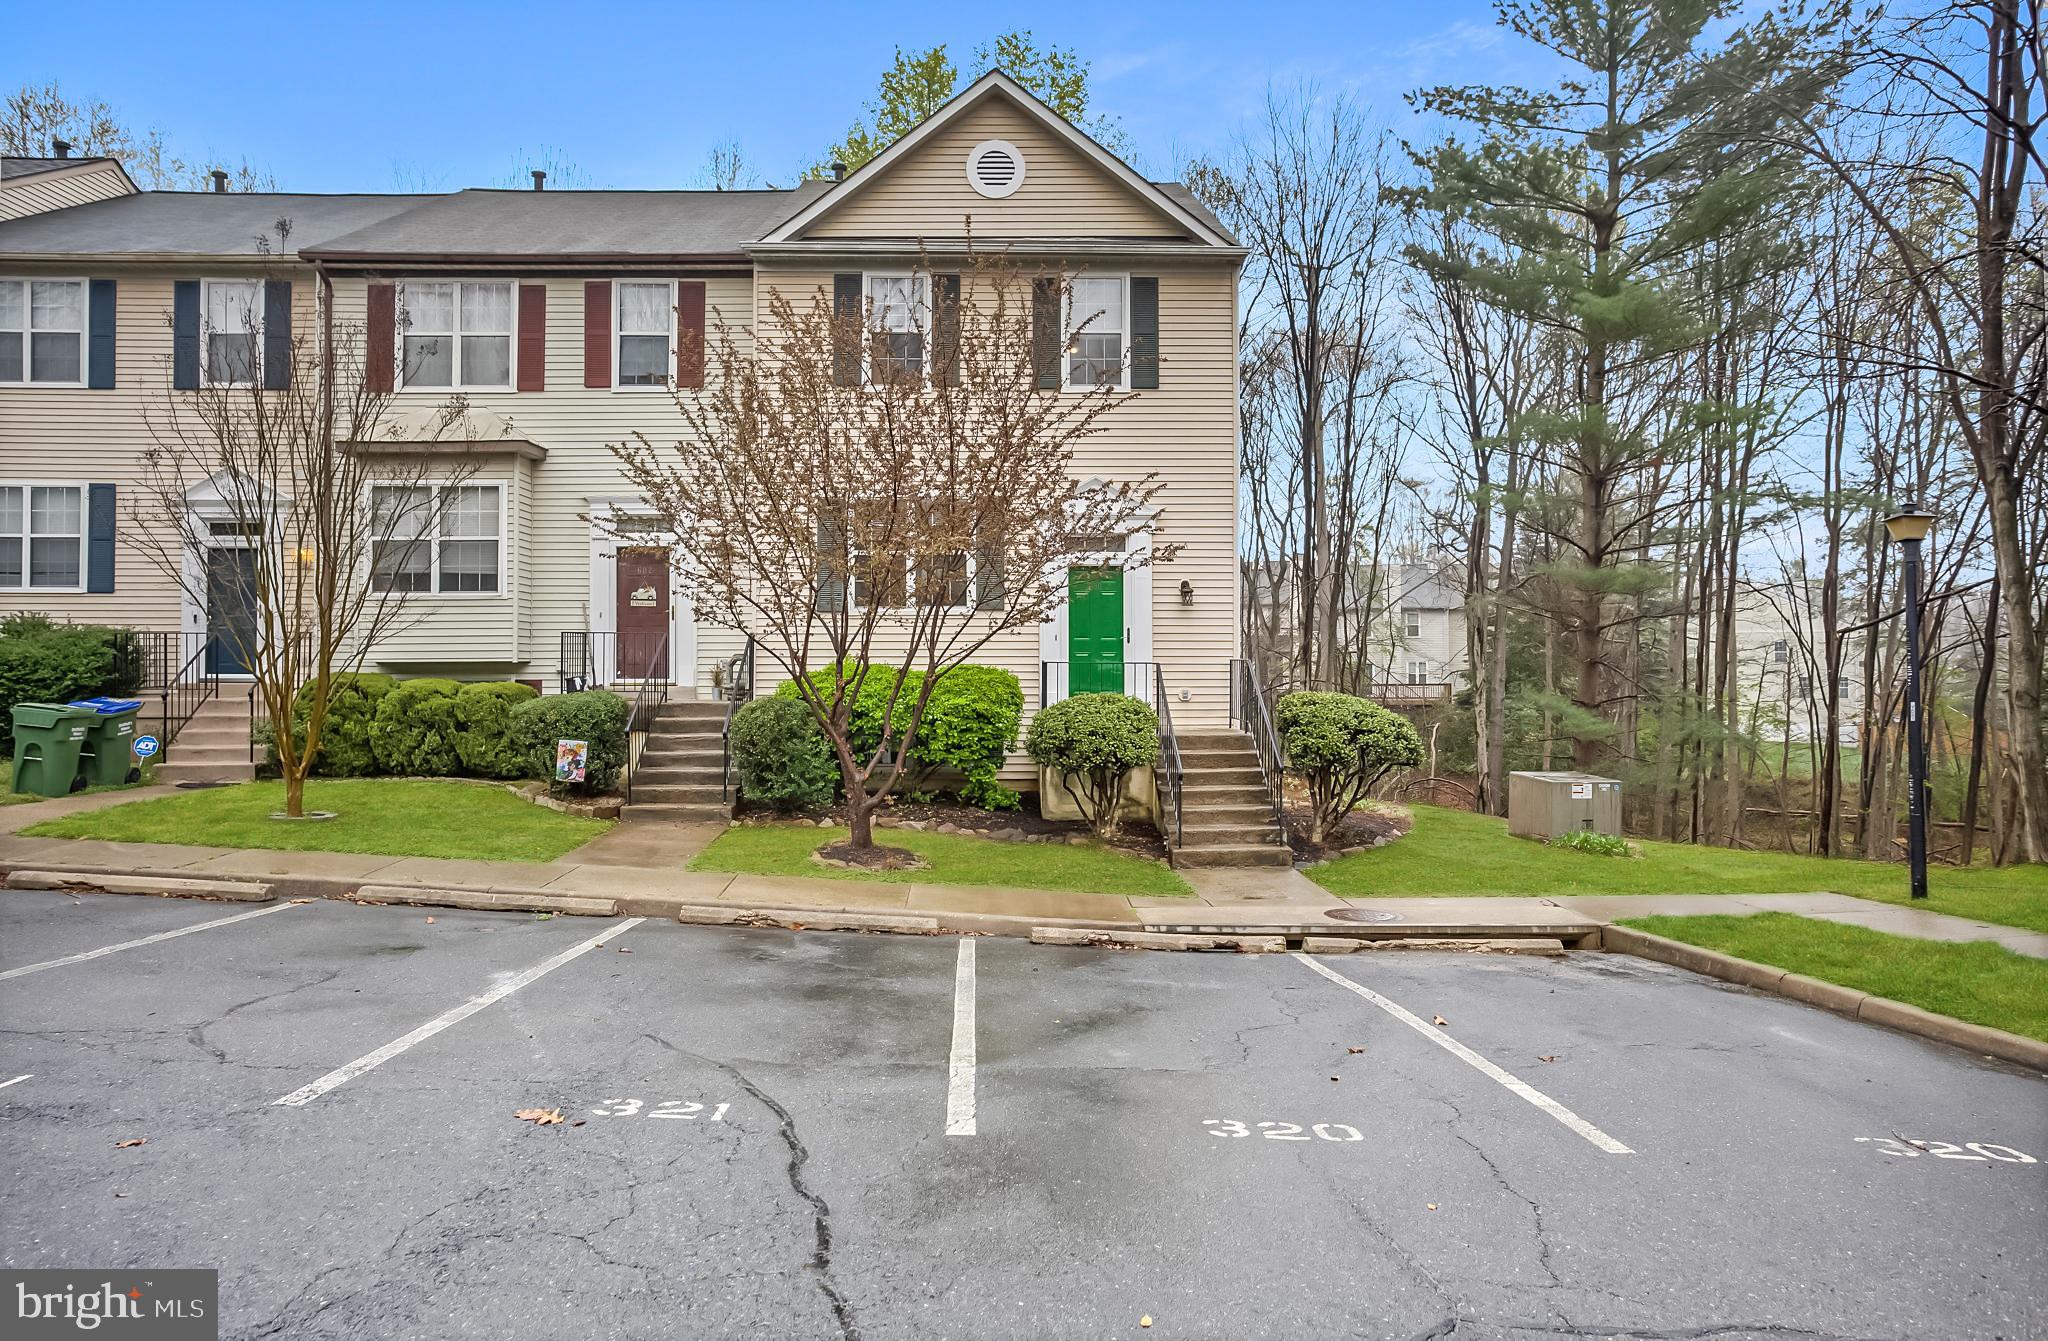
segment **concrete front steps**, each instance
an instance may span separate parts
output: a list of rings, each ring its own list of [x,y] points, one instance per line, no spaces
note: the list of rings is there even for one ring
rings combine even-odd
[[[1292,865],[1292,852],[1275,820],[1258,757],[1249,735],[1239,731],[1200,731],[1178,736],[1183,772],[1182,842],[1170,850],[1171,862],[1175,867],[1286,867]]]
[[[631,802],[622,808],[621,819],[634,821],[693,822],[728,820],[732,813],[723,791],[723,731],[728,704],[721,701],[671,703],[660,706],[630,777]]]
[[[219,695],[203,703],[169,743],[155,768],[156,781],[169,784],[242,782],[253,779],[255,772],[250,743],[251,714],[249,697],[241,686],[227,686]]]

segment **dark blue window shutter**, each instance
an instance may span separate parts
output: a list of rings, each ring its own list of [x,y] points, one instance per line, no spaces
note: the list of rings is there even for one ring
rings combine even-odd
[[[176,281],[174,288],[173,389],[197,389],[199,385],[200,357],[200,284],[198,280]]]
[[[1130,282],[1131,356],[1130,386],[1134,389],[1159,389],[1159,323],[1158,308],[1159,282],[1156,277],[1133,277]]]
[[[834,384],[841,386],[857,386],[861,384],[862,367],[859,324],[864,318],[863,276],[859,273],[839,273],[834,276],[833,304]]]
[[[290,386],[292,342],[291,310],[292,304],[292,283],[287,280],[270,280],[265,282],[265,302],[262,376],[264,389],[281,390]]]
[[[839,613],[845,611],[847,594],[844,533],[836,521],[820,518],[816,523],[817,549],[818,553],[817,610],[822,613]]]
[[[112,593],[115,589],[116,485],[109,483],[89,484],[87,559],[87,591],[93,593]]]
[[[116,315],[116,281],[96,279],[89,284],[88,388],[106,389],[115,387]]]

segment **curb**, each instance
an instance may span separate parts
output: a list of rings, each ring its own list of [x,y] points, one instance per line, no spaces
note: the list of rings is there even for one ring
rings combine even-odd
[[[1332,954],[1413,950],[1562,957],[1567,951],[1562,939],[1533,937],[1508,939],[1478,937],[1442,938],[1372,939],[1310,936],[1303,939],[1302,948],[1305,953]]]
[[[149,877],[104,873],[17,869],[6,876],[4,888],[179,897],[257,903],[274,901],[277,896],[269,883],[199,878]]]
[[[941,932],[937,917],[859,913],[840,913],[827,910],[791,910],[702,905],[680,907],[674,919],[681,924],[759,927],[776,927],[793,930],[888,932],[917,935],[936,935]]]
[[[610,917],[618,915],[616,900],[583,896],[563,896],[422,886],[364,885],[355,889],[350,898],[359,903],[416,906],[442,906],[481,911],[543,912],[567,915]]]
[[[1944,1016],[1904,1003],[1629,928],[1610,925],[1602,934],[1603,950],[1629,954],[1781,996],[1853,1018],[2048,1073],[2048,1043]]]
[[[1111,929],[1068,928],[1039,925],[1031,928],[1030,939],[1033,944],[1056,946],[1193,951],[1230,951],[1250,953],[1283,953],[1286,949],[1285,937],[1275,935],[1198,935]]]

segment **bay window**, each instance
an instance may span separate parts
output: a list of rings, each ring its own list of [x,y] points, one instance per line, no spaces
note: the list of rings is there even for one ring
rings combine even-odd
[[[82,384],[84,379],[84,346],[86,323],[86,285],[84,280],[46,280],[0,279],[0,383]]]
[[[496,484],[373,486],[371,501],[374,535],[371,570],[372,586],[379,591],[454,594],[493,594],[502,590],[503,486]]]
[[[512,384],[513,285],[509,282],[445,282],[406,283],[400,293],[400,324],[404,333],[400,384],[408,388],[481,389],[509,389]]]
[[[1124,280],[1120,277],[1083,276],[1073,280],[1067,329],[1073,333],[1068,349],[1066,385],[1071,389],[1089,390],[1104,385],[1121,388],[1126,384],[1125,351],[1129,332]]]
[[[74,591],[83,587],[84,529],[84,486],[76,485],[0,484],[0,589]]]
[[[667,282],[621,282],[616,285],[617,377],[618,386],[666,386],[669,382],[673,342],[672,333],[675,300],[672,285]]]

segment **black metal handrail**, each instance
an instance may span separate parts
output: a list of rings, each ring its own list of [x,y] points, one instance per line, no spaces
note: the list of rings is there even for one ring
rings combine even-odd
[[[162,737],[167,747],[203,705],[218,694],[221,681],[219,672],[207,667],[212,641],[209,637],[201,641],[196,649],[158,689]]]
[[[635,673],[648,664],[652,654],[669,646],[669,630],[570,630],[559,634],[559,672],[562,692],[605,687],[634,680]],[[666,661],[661,663],[666,677]]]
[[[1171,811],[1165,817],[1170,823],[1169,845],[1177,849],[1184,843],[1183,808],[1184,771],[1179,743],[1174,728],[1162,670],[1157,663],[1152,663],[1152,702],[1159,720],[1160,760],[1158,768],[1158,791],[1163,811]]]
[[[1152,701],[1158,682],[1159,664],[1153,661],[1124,661],[1120,674],[1120,688],[1106,692],[1120,692],[1147,702],[1156,709],[1159,705]],[[1061,661],[1041,661],[1039,706],[1043,707],[1071,696],[1070,662]],[[1101,690],[1081,692],[1105,692]]]
[[[1266,784],[1276,823],[1282,833],[1286,832],[1283,785],[1285,760],[1282,745],[1273,724],[1270,708],[1255,664],[1248,659],[1233,659],[1229,710],[1232,726],[1243,730],[1251,737]]]
[[[644,668],[630,706],[627,727],[627,756],[623,782],[624,800],[628,805],[632,803],[635,755],[632,743],[636,734],[644,738],[651,729],[662,705],[666,702],[670,682],[668,636],[665,630],[659,637]]]
[[[739,708],[753,699],[755,677],[755,644],[750,635],[742,651],[736,653],[721,667],[721,690],[726,696],[728,704],[721,733],[722,753],[722,796],[729,808],[735,797],[734,767],[731,740],[733,720]]]

